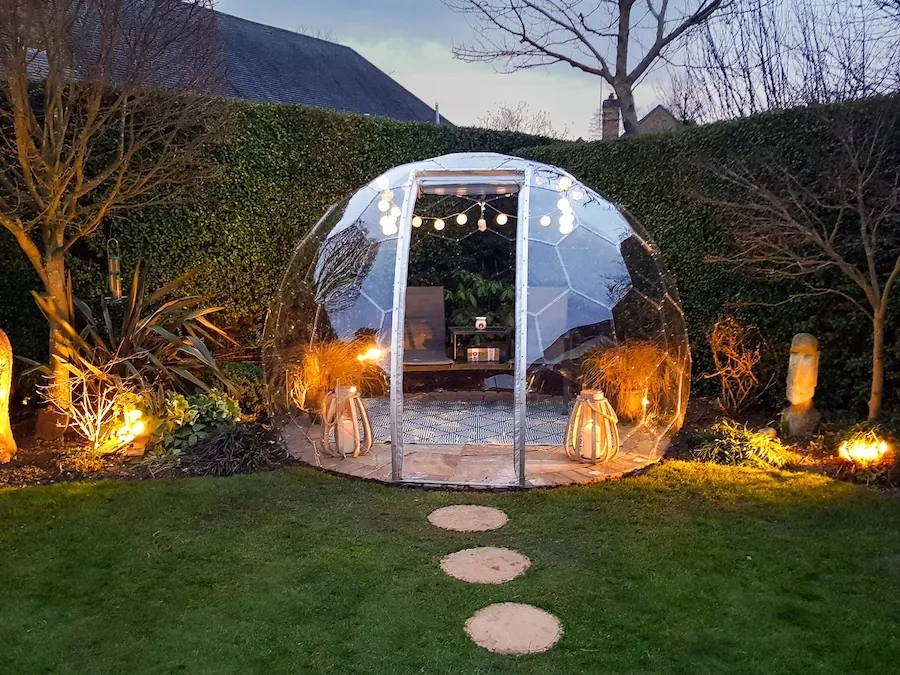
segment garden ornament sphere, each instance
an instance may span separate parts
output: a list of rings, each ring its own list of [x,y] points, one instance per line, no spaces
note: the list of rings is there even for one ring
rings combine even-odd
[[[526,471],[525,453],[536,447],[558,447],[565,462],[565,431],[576,395],[583,389],[599,392],[582,401],[582,424],[590,419],[597,429],[583,453],[584,429],[573,430],[570,451],[576,466],[630,453],[645,456],[661,453],[683,421],[689,390],[690,356],[683,315],[674,281],[664,267],[657,248],[627,213],[559,168],[496,153],[460,153],[394,167],[330,208],[286,258],[286,270],[270,308],[265,331],[264,365],[269,408],[280,425],[292,422],[306,430],[316,423],[326,397],[331,405],[339,388],[357,387],[359,405],[368,411],[374,443],[368,462],[382,445],[390,448],[392,479],[400,480],[404,453],[433,444],[511,444],[520,484]],[[454,418],[444,402],[409,400],[403,389],[404,379],[419,376],[433,383],[440,373],[481,368],[452,353],[450,337],[452,285],[460,275],[450,251],[472,250],[489,245],[502,246],[514,263],[504,284],[514,289],[515,302],[509,302],[511,352],[507,364],[486,363],[514,384],[507,403],[470,408],[461,400]],[[474,315],[496,316],[476,305]],[[480,208],[480,218],[460,216]],[[448,203],[443,212],[430,205]]]

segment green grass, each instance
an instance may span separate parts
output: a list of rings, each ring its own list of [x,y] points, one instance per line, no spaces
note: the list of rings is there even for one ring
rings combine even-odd
[[[59,485],[0,491],[0,673],[456,673],[885,673],[896,667],[900,643],[900,498],[812,475],[671,462],[636,478],[581,488],[509,494],[438,493],[354,483],[302,469],[234,478]],[[461,629],[467,617],[486,604],[501,601],[528,601],[560,616],[566,632],[558,647],[546,654],[515,658],[489,654],[472,645]],[[437,564],[445,553],[475,545],[510,546],[531,557],[534,567],[522,577],[502,586],[478,587],[445,577]],[[430,527],[425,517],[433,508],[452,503],[488,503],[505,509],[511,521],[502,531],[474,534],[449,533]]]

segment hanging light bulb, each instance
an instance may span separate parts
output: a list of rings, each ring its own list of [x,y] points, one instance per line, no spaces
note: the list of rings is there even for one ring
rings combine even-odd
[[[484,218],[480,218],[477,223],[479,231],[483,232],[487,230],[487,222]]]
[[[540,224],[541,226],[546,227],[550,225],[551,223],[551,217],[548,215],[544,215],[540,220]]]
[[[401,213],[401,209],[397,206],[393,206],[390,210],[390,215],[395,218],[399,218],[399,217]]]
[[[465,213],[461,213],[457,215],[456,220],[457,224],[461,225],[465,225],[467,222],[467,216]]]
[[[382,194],[382,199],[386,200],[387,201],[393,201],[394,197],[394,192],[390,190],[385,190]]]
[[[496,223],[501,226],[506,224],[508,221],[508,217],[507,215],[503,213],[499,213],[496,218]]]
[[[416,228],[420,228],[423,223],[423,219],[419,216],[414,216],[412,220],[412,226]]]
[[[574,225],[574,215],[570,213],[566,213],[561,215],[559,219],[560,226],[570,226]]]
[[[380,218],[379,223],[382,229],[383,230],[389,227],[393,220],[389,215],[385,215]]]
[[[391,208],[391,203],[386,200],[381,200],[378,204],[378,210],[383,213],[389,212]]]
[[[390,183],[388,178],[385,174],[376,179],[376,183],[377,187],[381,190],[386,190],[390,187]]]
[[[572,199],[576,201],[580,201],[584,196],[584,192],[578,189],[570,191],[569,195]]]
[[[574,225],[570,223],[561,224],[559,230],[561,234],[566,235],[572,232],[574,228]]]
[[[559,179],[559,189],[564,191],[569,189],[572,185],[572,179],[567,176],[564,176]]]
[[[392,220],[388,227],[382,229],[384,236],[392,236],[398,233],[398,229],[397,224]]]
[[[444,220],[439,218],[434,221],[434,229],[438,231],[444,230],[445,224]]]
[[[564,197],[557,202],[558,207],[561,211],[565,212],[571,209],[571,206],[568,200]]]
[[[534,181],[536,185],[541,186],[539,185],[543,185],[544,181],[542,177],[540,176],[536,176]]]

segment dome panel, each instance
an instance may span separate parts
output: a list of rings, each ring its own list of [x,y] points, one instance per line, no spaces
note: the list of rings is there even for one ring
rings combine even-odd
[[[546,243],[533,241],[529,247],[529,258],[528,281],[530,287],[558,288],[561,292],[569,287],[569,281],[565,273],[556,248]]]
[[[615,305],[628,290],[630,286],[630,279],[626,264],[616,246],[584,227],[578,226],[557,247],[572,289],[608,307]]]

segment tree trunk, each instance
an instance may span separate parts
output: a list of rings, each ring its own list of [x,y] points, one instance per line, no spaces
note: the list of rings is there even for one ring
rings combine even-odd
[[[64,357],[65,341],[55,322],[51,322],[49,343],[52,374],[47,384],[55,401],[67,401],[69,397],[69,381],[68,372],[55,356]],[[67,321],[71,321],[68,311],[65,262],[64,254],[60,252],[53,254],[46,264],[46,270],[48,282],[46,290],[49,299],[58,315]],[[46,406],[39,414],[37,423],[36,436],[42,440],[55,440],[61,438],[64,433],[66,425],[66,416],[52,406]]]
[[[870,398],[868,404],[868,420],[873,423],[879,417],[882,405],[884,373],[884,317],[876,314],[873,321],[872,377]]]
[[[639,132],[638,123],[633,93],[631,85],[627,83],[616,83],[615,90],[619,101],[623,124],[623,137],[630,137],[637,136]]]
[[[11,345],[5,333],[0,329],[0,463],[9,462],[18,450],[12,433],[9,416],[9,401],[11,393],[13,360],[13,354]]]

